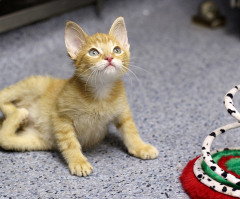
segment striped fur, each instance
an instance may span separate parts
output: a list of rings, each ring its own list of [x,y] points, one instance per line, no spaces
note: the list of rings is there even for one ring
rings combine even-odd
[[[143,142],[139,136],[138,132],[131,115],[121,77],[128,71],[130,54],[126,36],[122,38],[122,34],[127,34],[123,18],[119,17],[114,23],[108,34],[98,33],[92,36],[88,36],[80,27],[73,22],[67,22],[65,39],[68,52],[70,56],[75,62],[75,72],[72,78],[66,79],[57,79],[50,77],[34,76],[28,78],[0,91],[0,108],[6,118],[4,121],[0,130],[0,146],[7,150],[25,151],[26,150],[52,150],[57,149],[61,152],[67,163],[72,174],[80,176],[86,176],[91,173],[92,167],[82,152],[82,148],[88,148],[97,144],[105,137],[109,123],[113,122],[121,133],[124,142],[130,154],[143,159],[152,159],[157,157],[158,153],[157,149],[150,145]],[[90,56],[90,49],[96,49],[100,52],[98,56]],[[122,50],[120,54],[113,53],[116,46]],[[115,31],[120,31],[121,38],[118,38],[120,33]],[[111,63],[107,58],[111,57]]]

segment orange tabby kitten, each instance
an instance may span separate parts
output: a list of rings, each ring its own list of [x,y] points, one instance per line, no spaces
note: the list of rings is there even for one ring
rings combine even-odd
[[[130,154],[142,159],[152,159],[157,157],[158,153],[156,148],[142,141],[133,120],[128,104],[123,83],[121,79],[124,73],[128,71],[130,54],[126,28],[123,17],[120,17],[116,19],[111,28],[109,34],[97,33],[91,36],[87,35],[78,25],[71,21],[67,22],[65,30],[65,42],[68,53],[75,63],[76,70],[72,78],[66,80],[49,77],[36,76],[30,77],[0,91],[0,108],[4,115],[5,120],[2,122],[0,132],[0,146],[6,150],[27,151],[34,150],[48,150],[59,149],[68,164],[70,172],[75,175],[82,176],[86,176],[90,174],[92,170],[92,166],[87,159],[82,153],[82,148],[88,148],[98,143],[105,137],[109,123],[113,122],[122,135],[124,143]]]

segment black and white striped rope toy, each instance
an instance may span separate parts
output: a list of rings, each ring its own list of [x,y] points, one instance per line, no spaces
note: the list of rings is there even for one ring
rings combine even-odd
[[[240,148],[227,148],[220,150],[215,151],[211,153],[210,151],[211,145],[215,138],[229,130],[234,129],[240,127],[240,114],[236,108],[234,107],[233,100],[234,95],[240,90],[240,84],[231,89],[224,97],[224,103],[227,110],[229,114],[237,120],[236,122],[228,124],[217,129],[210,133],[205,139],[202,145],[202,156],[190,161],[183,171],[183,172],[180,178],[183,187],[192,199],[206,198],[207,199],[227,199],[240,198]]]

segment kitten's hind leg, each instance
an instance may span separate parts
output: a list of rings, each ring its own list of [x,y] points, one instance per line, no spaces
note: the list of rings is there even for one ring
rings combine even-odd
[[[13,113],[17,111],[17,109],[15,105],[13,103],[14,101],[19,99],[20,97],[19,90],[17,85],[14,85],[9,87],[4,89],[5,90],[0,91],[0,109],[4,115],[6,117],[10,116]]]
[[[49,150],[50,148],[38,135],[34,130],[34,129],[27,128],[22,131],[18,132],[17,132],[23,122],[27,119],[28,115],[28,111],[23,108],[19,108],[21,109],[18,109],[10,115],[3,121],[2,126],[0,130],[0,147],[1,147],[6,150],[24,151],[37,150]]]
[[[16,104],[25,100],[27,102],[31,104],[32,100],[36,100],[45,90],[48,85],[50,79],[34,76],[23,80],[19,82],[0,91],[0,109],[5,117],[9,116],[10,115],[15,112],[16,112],[17,106],[16,108]]]
[[[0,117],[0,129],[1,129],[4,119],[3,117]]]

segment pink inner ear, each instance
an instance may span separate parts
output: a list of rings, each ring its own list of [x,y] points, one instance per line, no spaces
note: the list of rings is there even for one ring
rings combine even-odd
[[[72,46],[74,48],[78,47],[80,44],[80,39],[78,35],[78,32],[77,31],[73,29],[69,29],[69,33],[68,36],[69,34],[68,40],[69,38],[70,43]]]
[[[129,46],[128,45],[127,33],[124,27],[125,26],[120,26],[116,28],[114,33],[116,37],[117,37],[119,41],[125,49]]]
[[[78,54],[81,50],[83,46],[86,41],[86,35],[87,35],[78,25],[73,22],[68,22],[70,23],[67,23],[65,31],[65,42],[68,52],[72,59],[76,59],[76,58]]]
[[[67,37],[66,38],[68,51],[71,57],[74,58],[75,58],[82,46],[81,39],[79,38],[79,34],[76,30],[72,29],[69,29],[67,33]]]
[[[79,47],[77,46],[81,46],[81,43],[79,38],[74,38],[73,42],[74,46]]]

